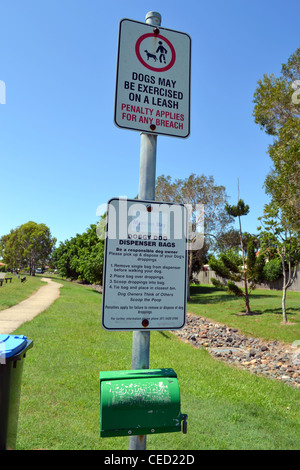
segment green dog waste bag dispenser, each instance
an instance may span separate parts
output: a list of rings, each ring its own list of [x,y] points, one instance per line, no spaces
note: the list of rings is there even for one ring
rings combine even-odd
[[[145,369],[140,370],[129,370],[100,372],[100,437],[140,435],[159,433],[176,432],[181,431],[181,424],[183,420],[183,432],[186,433],[186,415],[181,414],[180,407],[180,394],[177,376],[173,369]]]

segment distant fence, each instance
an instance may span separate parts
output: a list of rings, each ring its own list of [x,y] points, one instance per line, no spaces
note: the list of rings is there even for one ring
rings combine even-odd
[[[216,275],[214,271],[207,270],[209,271],[201,271],[198,273],[194,273],[193,276],[194,279],[201,284],[212,284],[211,278],[215,278],[221,281],[225,281]],[[266,283],[256,285],[256,288],[263,289],[282,290],[283,284],[283,278],[278,279],[278,280]],[[300,292],[300,266],[298,266],[295,280],[289,289],[291,291]],[[242,282],[238,282],[237,285],[243,287],[244,283]]]

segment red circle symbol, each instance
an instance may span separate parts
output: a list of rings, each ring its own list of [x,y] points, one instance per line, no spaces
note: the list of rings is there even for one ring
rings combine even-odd
[[[159,72],[164,72],[170,69],[174,64],[176,59],[176,55],[175,50],[172,44],[168,39],[163,36],[152,33],[148,33],[143,35],[137,40],[135,47],[136,54],[138,59],[142,64],[144,66],[152,71]],[[169,63],[169,64],[164,67],[158,68],[160,67],[154,67],[148,64],[142,57],[140,51],[140,47],[142,42],[149,37],[157,38],[163,40],[169,47],[171,51],[171,59]]]

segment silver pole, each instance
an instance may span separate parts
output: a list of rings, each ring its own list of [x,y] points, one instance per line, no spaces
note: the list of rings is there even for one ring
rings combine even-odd
[[[138,198],[141,200],[155,200],[156,159],[157,136],[155,135],[145,133],[141,133],[140,152],[139,194]],[[132,369],[149,369],[150,335],[150,331],[133,331],[132,354]],[[129,439],[129,450],[146,450],[146,438],[145,434],[140,436],[131,436]],[[146,16],[146,23],[156,26],[160,26],[161,22],[161,15],[156,12],[148,12]]]

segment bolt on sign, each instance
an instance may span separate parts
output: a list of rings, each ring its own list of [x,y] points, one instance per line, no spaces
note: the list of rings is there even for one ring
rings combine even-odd
[[[120,21],[116,84],[114,122],[118,127],[150,133],[186,138],[190,132],[190,80],[191,58],[191,38],[185,33],[126,19]]]
[[[182,328],[185,324],[186,310],[187,248],[187,210],[183,204],[170,204],[151,201],[145,201],[114,198],[108,202],[107,225],[105,244],[102,310],[102,326],[109,330],[170,330]]]

